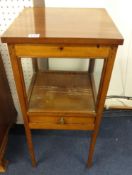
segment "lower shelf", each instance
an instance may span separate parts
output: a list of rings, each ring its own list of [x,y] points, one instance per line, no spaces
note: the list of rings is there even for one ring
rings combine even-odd
[[[48,72],[38,72],[35,79],[34,83],[32,87],[32,90],[29,102],[29,107],[28,112],[40,112],[59,113],[79,113],[84,114],[82,113],[89,114],[94,114],[95,112],[95,107],[90,78],[87,72],[70,72],[50,71]]]
[[[30,128],[35,129],[63,129],[92,130],[94,129],[95,113],[95,107],[90,77],[87,72],[76,72],[50,71],[45,72],[38,72],[33,79],[34,79],[34,82],[30,88],[29,108],[27,113],[28,117],[29,123]]]

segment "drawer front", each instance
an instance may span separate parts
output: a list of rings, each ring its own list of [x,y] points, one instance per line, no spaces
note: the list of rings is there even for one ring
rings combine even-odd
[[[93,123],[95,119],[94,117],[71,117],[55,116],[39,116],[31,115],[33,116],[29,116],[29,122],[37,122],[35,123],[39,122],[38,123],[42,122],[47,123],[62,124],[84,124]]]
[[[71,117],[55,116],[39,116],[31,115],[33,116],[29,116],[29,125],[31,129],[58,129],[75,130],[92,130],[94,129],[94,125],[95,119],[94,117]]]
[[[38,58],[36,57],[43,58],[51,57],[64,58],[68,58],[66,57],[73,58],[86,58],[90,57],[91,58],[96,57],[101,57],[106,58],[109,54],[109,52],[110,48],[106,46],[99,46],[101,47],[93,46],[73,46],[49,45],[31,45],[25,44],[27,45],[22,45],[18,44],[20,45],[15,45],[16,56],[21,57],[27,57]]]

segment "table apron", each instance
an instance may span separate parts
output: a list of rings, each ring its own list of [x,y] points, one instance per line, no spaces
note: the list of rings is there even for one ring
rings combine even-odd
[[[13,47],[15,48],[16,56],[19,57],[28,57],[37,58],[35,57],[44,58],[50,57],[59,58],[102,58],[104,59],[108,57],[111,47],[109,46],[74,46],[70,46],[52,45],[37,45],[31,44],[33,45],[27,44],[17,44]]]

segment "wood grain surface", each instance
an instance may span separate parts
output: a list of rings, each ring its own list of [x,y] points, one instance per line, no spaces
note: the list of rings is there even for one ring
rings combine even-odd
[[[75,72],[51,71],[49,72],[38,72],[37,75],[36,80],[34,84],[29,104],[28,112],[44,112],[61,114],[68,113],[72,114],[72,113],[76,114],[81,113],[81,115],[86,114],[95,113],[95,109],[92,91],[91,84],[89,78],[89,76],[87,72]]]
[[[107,13],[105,9],[93,8],[79,9],[81,8],[25,8],[19,16],[6,31],[1,38],[2,42],[11,43],[65,43],[69,44],[73,43],[73,44],[77,43],[81,44],[103,44],[107,45],[109,44],[114,45],[123,43],[123,39],[120,33],[117,29],[115,25]]]

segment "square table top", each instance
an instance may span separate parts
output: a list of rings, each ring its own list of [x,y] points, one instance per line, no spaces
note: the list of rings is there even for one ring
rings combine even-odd
[[[123,40],[122,36],[116,27],[112,20],[108,14],[105,9],[101,8],[45,8],[25,8],[13,22],[1,37],[2,42],[15,44],[16,43],[20,44],[21,43],[30,43],[39,44],[43,43],[74,44],[90,44],[113,45],[118,45],[123,44]]]

